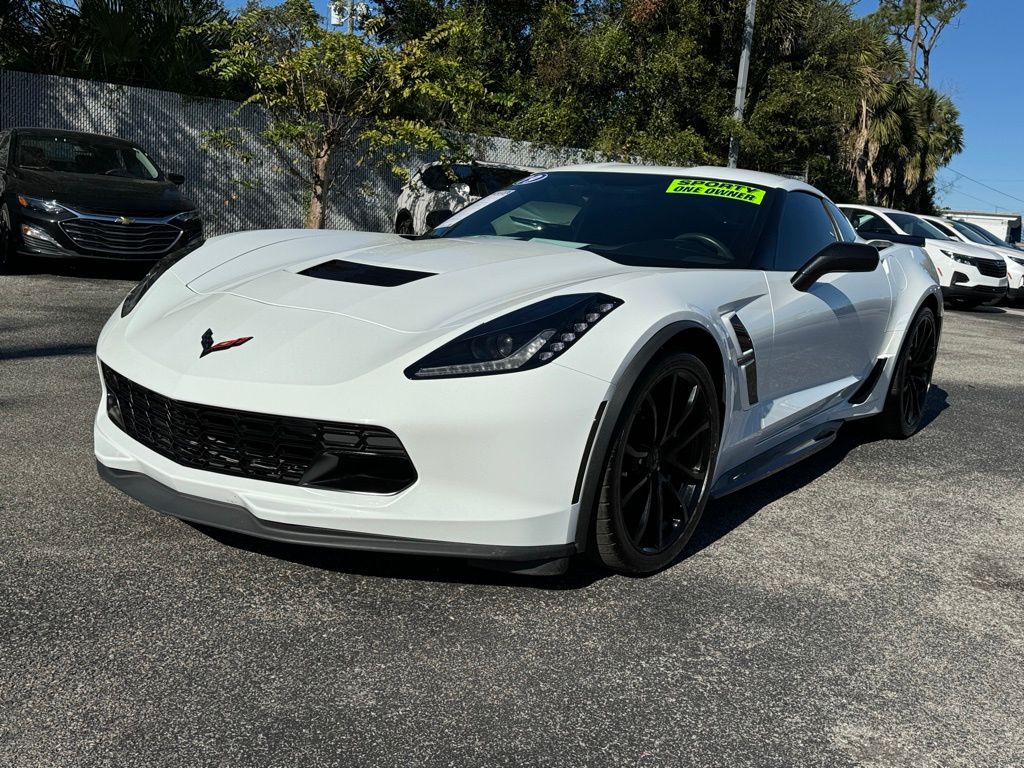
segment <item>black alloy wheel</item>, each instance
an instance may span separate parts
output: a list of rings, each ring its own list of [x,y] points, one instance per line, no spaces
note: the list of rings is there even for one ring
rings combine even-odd
[[[934,312],[926,307],[920,310],[908,331],[892,381],[884,409],[879,417],[880,432],[885,436],[900,439],[909,437],[919,430],[924,419],[925,409],[938,349],[938,325]]]
[[[719,398],[707,368],[697,356],[676,353],[657,362],[635,387],[625,407],[607,459],[595,525],[596,553],[604,565],[622,573],[645,573],[658,570],[672,563],[692,536],[707,502],[720,438]]]

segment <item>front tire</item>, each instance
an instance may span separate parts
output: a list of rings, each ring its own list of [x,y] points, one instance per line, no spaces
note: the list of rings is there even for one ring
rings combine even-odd
[[[0,208],[0,274],[9,274],[16,271],[15,249],[11,229],[11,223],[9,211],[7,205],[3,204]]]
[[[707,366],[693,354],[674,354],[662,359],[647,370],[630,394],[615,430],[603,474],[600,498],[596,512],[594,552],[603,565],[619,573],[640,574],[660,570],[673,562],[686,546],[698,524],[710,494],[712,475],[719,448],[720,430],[719,399]]]
[[[874,419],[878,436],[896,439],[906,439],[918,431],[923,423],[925,408],[938,348],[938,327],[935,313],[929,308],[924,306],[916,315],[908,331],[898,359],[882,413]]]
[[[406,213],[399,216],[396,222],[395,230],[397,234],[404,235],[415,235],[412,216]]]

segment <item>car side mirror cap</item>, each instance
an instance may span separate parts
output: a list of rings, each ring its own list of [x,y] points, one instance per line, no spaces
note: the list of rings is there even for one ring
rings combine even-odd
[[[835,273],[872,272],[879,266],[879,250],[870,244],[852,242],[835,242],[824,247],[793,275],[791,283],[796,290],[805,292],[824,275]]]
[[[166,176],[169,181],[174,184],[180,186],[185,182],[185,176],[181,174],[177,173],[167,173]]]

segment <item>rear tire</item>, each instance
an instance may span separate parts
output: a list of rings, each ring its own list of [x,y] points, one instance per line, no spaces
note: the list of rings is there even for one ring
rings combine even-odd
[[[606,460],[594,527],[595,537],[593,552],[602,565],[619,573],[638,574],[654,572],[671,564],[685,548],[698,524],[710,494],[712,475],[719,448],[720,430],[719,399],[707,366],[693,354],[674,354],[657,361],[643,375],[630,394],[616,428]]]
[[[938,347],[938,326],[934,312],[927,306],[918,312],[906,334],[886,398],[884,409],[872,422],[878,436],[895,439],[905,439],[916,433],[921,427]]]

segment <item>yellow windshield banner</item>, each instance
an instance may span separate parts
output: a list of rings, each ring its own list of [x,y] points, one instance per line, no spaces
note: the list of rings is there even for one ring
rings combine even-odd
[[[765,193],[764,189],[731,182],[707,180],[689,179],[673,179],[667,189],[666,193],[704,195],[728,198],[759,205],[763,200]]]

